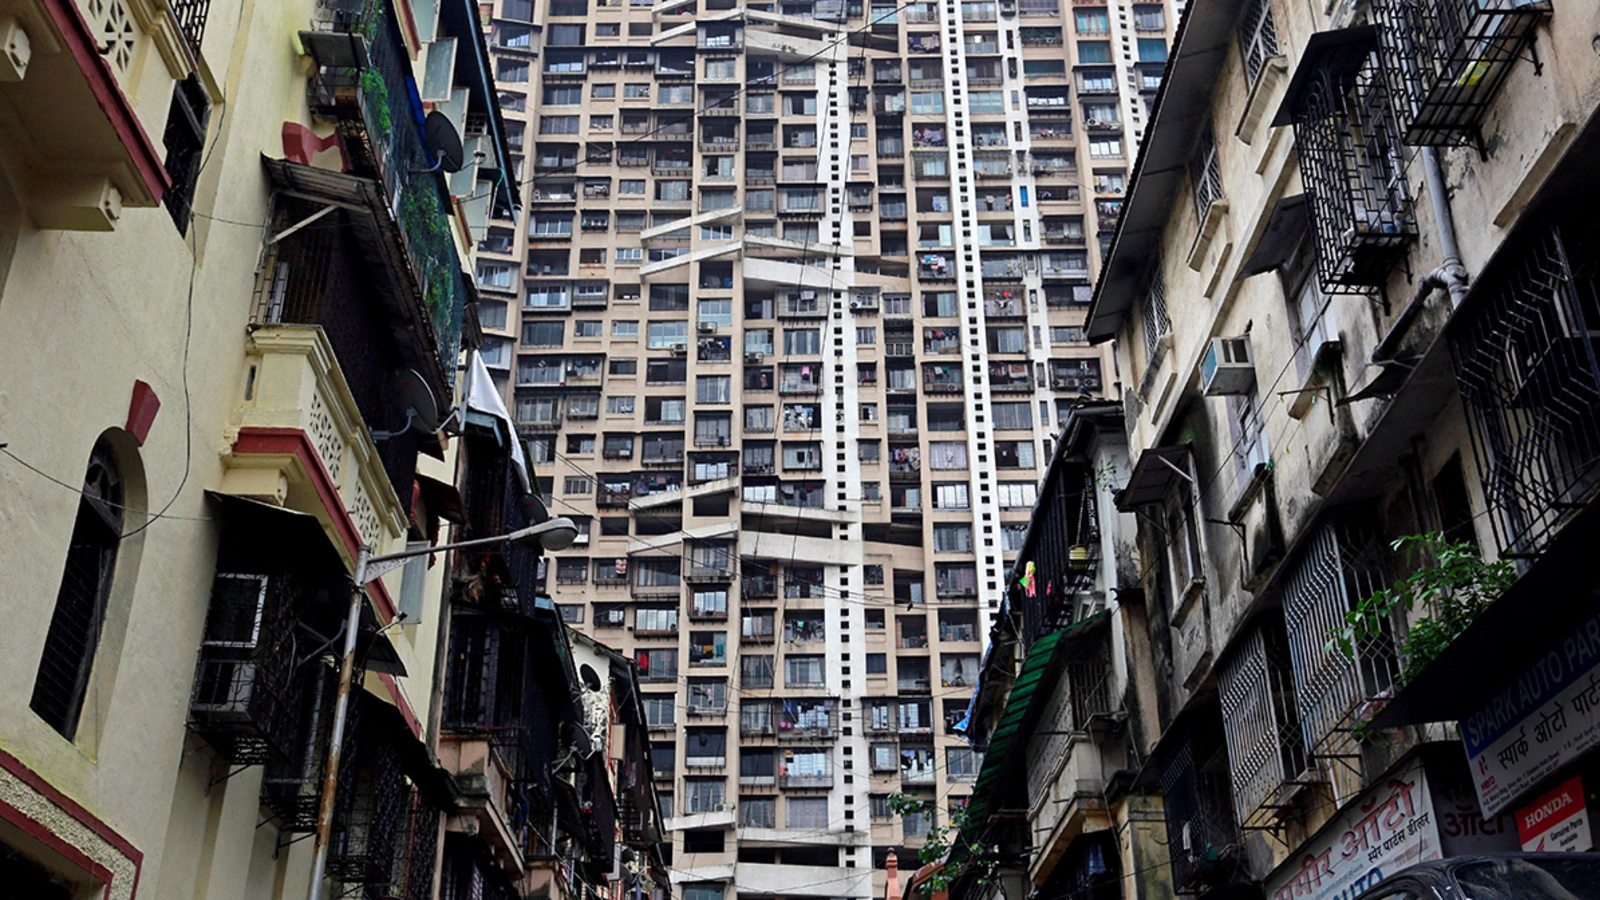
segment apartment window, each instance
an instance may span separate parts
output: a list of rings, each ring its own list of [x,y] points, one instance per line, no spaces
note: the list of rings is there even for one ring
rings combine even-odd
[[[613,415],[632,415],[635,410],[635,398],[631,396],[608,396],[607,401],[607,413]]]
[[[828,797],[810,797],[788,796],[785,800],[786,815],[785,820],[786,827],[793,829],[824,830],[829,827],[828,812]]]
[[[753,797],[741,796],[738,803],[741,827],[762,828],[776,828],[776,800],[771,797]]]
[[[595,449],[595,438],[591,435],[569,435],[567,439],[567,454],[592,454]]]
[[[1035,504],[1037,497],[1037,488],[1034,482],[1003,482],[997,485],[997,498],[1001,509],[1031,509]]]
[[[1165,40],[1161,38],[1138,38],[1137,43],[1138,62],[1166,62],[1168,57],[1168,48]]]
[[[1122,140],[1115,138],[1110,139],[1096,139],[1090,141],[1090,156],[1095,159],[1118,158],[1123,157]]]
[[[522,329],[521,342],[524,346],[535,347],[560,347],[564,340],[564,322],[558,321],[540,321],[525,323]]]
[[[973,548],[973,537],[971,525],[960,523],[934,523],[934,552],[970,552]]]
[[[821,353],[820,329],[784,329],[784,351],[786,355],[817,355]]]
[[[976,777],[981,758],[970,748],[956,747],[951,747],[946,749],[946,775],[952,779],[971,779]]]
[[[611,335],[613,339],[628,340],[637,340],[639,336],[639,322],[634,320],[613,320]]]
[[[725,808],[725,781],[721,779],[686,778],[684,782],[685,795],[684,810],[686,814],[705,813],[719,811]],[[685,900],[722,900],[722,886],[718,884],[686,884],[684,888]]]
[[[1110,43],[1106,41],[1077,41],[1079,64],[1110,64],[1114,61],[1112,56]]]
[[[688,338],[688,322],[649,322],[647,330],[647,347],[651,349],[667,349],[672,347],[687,346]]]
[[[929,467],[936,470],[965,470],[968,466],[967,443],[960,441],[937,441],[929,443],[928,450]]]
[[[577,134],[580,129],[580,116],[572,115],[568,116],[541,116],[539,120],[539,134]]]
[[[857,327],[856,332],[856,341],[857,345],[872,345],[876,344],[877,332],[876,327]]]
[[[603,323],[598,320],[589,320],[587,321],[578,321],[574,323],[574,336],[578,338],[599,338],[603,336]]]
[[[543,101],[545,106],[578,105],[582,100],[582,91],[580,86],[548,86],[544,88]]]
[[[939,483],[934,485],[934,502],[935,508],[945,510],[965,510],[970,508],[968,485],[963,483]]]
[[[736,64],[738,60],[726,59],[706,59],[705,64],[705,78],[709,80],[732,80],[737,77]]]
[[[624,85],[624,99],[649,99],[651,87],[650,83],[628,83]]]
[[[769,433],[774,431],[774,409],[770,406],[746,406],[745,411],[745,431]]]
[[[647,727],[666,727],[674,725],[676,721],[676,695],[672,694],[665,695],[642,695]]]
[[[931,115],[944,113],[944,96],[942,92],[911,92],[911,113],[916,114]]]
[[[496,81],[511,83],[526,83],[529,79],[529,65],[527,61],[502,58],[497,61],[496,72]]]
[[[867,653],[865,662],[867,674],[887,674],[887,656],[883,653]]]
[[[647,633],[676,634],[678,630],[678,617],[679,611],[675,608],[641,608],[636,611],[635,618],[635,631]]]
[[[785,685],[790,687],[801,686],[822,686],[825,682],[825,658],[820,655],[792,655],[785,656]]]
[[[1171,331],[1171,324],[1167,312],[1163,279],[1160,270],[1159,260],[1152,267],[1154,274],[1142,301],[1141,309],[1147,369],[1158,366],[1164,351],[1165,345],[1163,338]]]
[[[1075,22],[1077,32],[1081,34],[1104,34],[1109,32],[1109,21],[1108,14],[1104,8],[1088,10],[1075,10]],[[1080,42],[1080,61],[1091,61],[1082,59],[1081,50],[1084,42]]]
[[[678,674],[678,650],[674,648],[651,648],[637,651],[637,659],[639,666],[639,677],[643,680],[665,680],[676,679]]]
[[[1021,327],[992,327],[987,330],[988,351],[992,353],[1025,353],[1027,349],[1027,337],[1025,329]]]
[[[731,402],[731,376],[723,375],[714,376],[698,376],[696,382],[696,402],[706,404],[725,404]]]
[[[754,656],[740,654],[740,687],[746,689],[759,689],[772,688],[774,681],[774,658],[769,655]]]
[[[1003,402],[993,404],[994,424],[995,429],[1027,429],[1032,428],[1032,411],[1029,402]]]
[[[1211,130],[1208,126],[1202,132],[1189,166],[1193,198],[1198,218],[1203,223],[1212,204],[1223,197],[1217,150]]]
[[[91,452],[65,560],[63,574],[36,674],[30,706],[44,721],[68,739],[74,737],[90,679],[103,624],[122,535],[124,491],[122,479],[111,446],[100,441]],[[214,592],[261,590],[260,579],[225,579],[219,576],[213,586]]]

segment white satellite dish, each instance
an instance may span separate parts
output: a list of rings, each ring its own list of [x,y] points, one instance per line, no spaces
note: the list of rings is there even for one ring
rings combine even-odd
[[[438,403],[433,392],[422,375],[414,370],[404,369],[396,373],[393,379],[393,395],[406,409],[406,423],[394,431],[373,431],[372,436],[375,441],[385,440],[411,429],[421,434],[435,434],[440,428]]]

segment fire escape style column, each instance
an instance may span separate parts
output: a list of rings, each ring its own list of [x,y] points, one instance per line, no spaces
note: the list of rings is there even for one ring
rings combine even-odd
[[[955,217],[953,258],[961,317],[961,356],[965,364],[965,424],[968,444],[970,504],[974,526],[974,548],[979,559],[978,594],[980,607],[986,608],[985,622],[991,624],[1003,592],[1004,571],[999,530],[999,508],[996,498],[987,373],[987,352],[980,256],[975,248],[978,229],[974,163],[969,141],[970,125],[967,117],[965,43],[960,0],[942,0],[944,42],[943,59],[947,75],[945,92],[952,191],[951,199]],[[937,593],[937,578],[932,589]]]

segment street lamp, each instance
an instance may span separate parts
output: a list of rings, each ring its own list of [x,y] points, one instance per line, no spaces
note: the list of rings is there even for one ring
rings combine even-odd
[[[320,794],[313,864],[308,900],[320,900],[328,855],[344,732],[352,684],[356,646],[365,587],[410,559],[434,553],[506,543],[518,548],[557,551],[568,549],[575,541],[579,530],[569,517],[557,517],[504,535],[412,549],[375,557],[370,555],[371,548],[365,545],[359,547],[354,582],[345,628],[345,637],[325,774]]]

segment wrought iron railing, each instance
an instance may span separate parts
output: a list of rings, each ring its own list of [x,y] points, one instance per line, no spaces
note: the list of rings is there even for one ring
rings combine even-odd
[[[1381,288],[1417,233],[1413,202],[1406,176],[1401,135],[1371,28],[1357,28],[1336,34],[1305,54],[1295,81],[1301,88],[1287,99],[1304,183],[1311,202],[1311,220],[1319,279],[1326,293],[1373,294]]]
[[[1019,586],[1023,647],[1031,647],[1039,638],[1072,623],[1081,611],[1075,595],[1094,588],[1099,560],[1098,522],[1092,475],[1081,465],[1068,465],[1059,470],[1046,485],[1033,512],[1032,538],[1020,553],[1012,571],[1011,583]]]
[[[207,21],[211,0],[170,0],[171,8],[181,31],[195,54],[199,54]]]
[[[1501,255],[1506,261],[1479,280],[1474,301],[1461,311],[1449,334],[1458,385],[1468,417],[1484,497],[1494,513],[1489,517],[1503,555],[1528,556],[1542,552],[1568,519],[1592,499],[1600,482],[1600,276],[1594,261],[1600,253],[1600,230],[1591,222],[1547,227],[1522,239],[1513,251]]]
[[[371,884],[386,885],[390,882],[401,845],[397,843],[408,812],[409,794],[402,770],[400,752],[393,735],[386,733],[377,717],[371,715],[369,705],[381,702],[364,695],[351,709],[345,743],[346,764],[340,768],[334,823],[327,864],[330,875],[347,884]]]
[[[1518,58],[1533,49],[1534,31],[1540,19],[1551,12],[1550,0],[1373,0],[1372,11],[1378,30],[1385,71],[1396,103],[1405,144],[1448,146],[1472,144],[1483,150],[1480,123]],[[1531,57],[1536,70],[1542,69],[1536,57]]]

